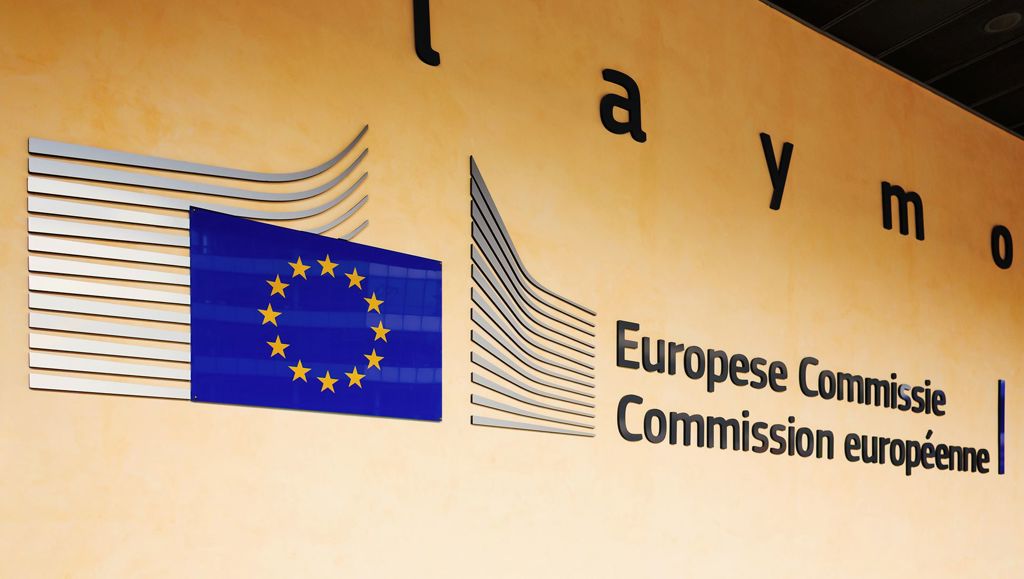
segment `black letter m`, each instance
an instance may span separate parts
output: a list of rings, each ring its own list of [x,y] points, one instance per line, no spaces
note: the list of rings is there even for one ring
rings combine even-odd
[[[915,217],[915,237],[919,240],[925,240],[923,205],[921,197],[914,191],[907,192],[901,187],[883,181],[881,191],[883,227],[889,230],[893,229],[892,216],[892,198],[897,199],[899,213],[900,231],[901,235],[909,235],[909,205],[913,204]]]

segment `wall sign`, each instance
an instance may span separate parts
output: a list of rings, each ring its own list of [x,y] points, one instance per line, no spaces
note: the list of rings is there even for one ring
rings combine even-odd
[[[441,267],[438,261],[350,242],[370,223],[354,219],[369,199],[359,194],[368,174],[358,172],[367,150],[354,154],[368,129],[364,127],[339,153],[313,168],[286,173],[255,172],[38,139],[29,141],[30,387],[145,396],[431,420],[441,419]],[[474,158],[470,160],[470,341],[471,425],[580,437],[595,437],[598,411],[600,337],[597,313],[570,295],[585,295],[585,289],[553,290],[532,275],[507,226]],[[872,376],[834,366],[807,353],[795,363],[644,335],[639,323],[618,319],[613,330],[617,368],[701,383],[708,394],[735,387],[753,396],[774,396],[793,391],[816,403],[866,407],[898,415],[923,415],[940,422],[952,405],[944,389],[926,377]],[[894,466],[910,476],[922,469],[987,474],[994,459],[989,449],[945,442],[930,428],[918,438],[896,438],[862,432],[837,433],[823,425],[805,425],[790,415],[785,423],[760,420],[745,409],[730,417],[651,407],[640,394],[628,393],[615,404],[615,427],[623,441],[686,446]],[[609,133],[645,144],[651,134],[643,121],[641,83],[625,71],[604,68],[600,77],[615,88],[595,98],[599,122]],[[876,208],[880,194],[882,228],[924,243],[926,196],[900,183],[879,179],[879,189],[864,192]],[[769,210],[781,212],[796,146],[762,131],[758,134],[770,185]],[[432,46],[430,2],[413,0],[414,55],[428,66],[441,66],[441,54]],[[1013,268],[1013,239],[1006,225],[994,225],[989,232],[991,256],[999,270]],[[1005,472],[1005,383],[999,380],[997,471]],[[326,222],[294,231],[255,221],[290,223],[337,213]],[[308,201],[317,205],[283,210],[281,203]],[[84,218],[111,224],[68,222],[53,217]],[[155,284],[165,289],[142,289],[132,282]]]

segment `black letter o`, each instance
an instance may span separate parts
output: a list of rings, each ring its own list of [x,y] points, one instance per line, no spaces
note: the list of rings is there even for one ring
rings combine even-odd
[[[996,265],[1002,269],[1009,269],[1013,261],[1013,246],[1011,233],[1004,225],[998,225],[992,228],[991,239],[991,250],[993,259]],[[1000,239],[1002,239],[1002,251],[1000,251]]]

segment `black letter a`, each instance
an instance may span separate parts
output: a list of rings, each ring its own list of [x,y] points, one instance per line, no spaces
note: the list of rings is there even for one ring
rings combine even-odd
[[[624,134],[629,133],[635,141],[642,143],[646,141],[646,133],[642,130],[641,117],[640,91],[635,81],[624,73],[611,69],[604,69],[602,74],[604,80],[617,84],[624,88],[626,92],[626,97],[615,94],[607,94],[600,100],[600,117],[605,128],[614,134]],[[626,121],[618,121],[614,116],[614,111],[616,107],[624,109],[628,115]]]

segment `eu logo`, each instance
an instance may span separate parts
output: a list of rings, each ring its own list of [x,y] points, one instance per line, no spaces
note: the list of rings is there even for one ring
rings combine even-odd
[[[270,225],[200,209],[190,210],[191,324],[191,392],[194,401],[274,407],[440,421],[441,417],[441,264],[437,261]]]

